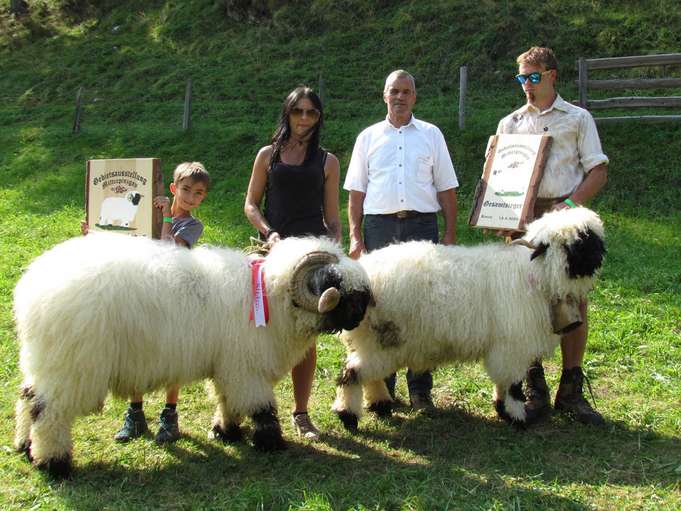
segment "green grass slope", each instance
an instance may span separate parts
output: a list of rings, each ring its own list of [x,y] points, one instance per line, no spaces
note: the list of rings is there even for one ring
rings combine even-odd
[[[112,442],[126,404],[109,399],[102,413],[79,419],[74,427],[76,480],[57,484],[32,469],[12,448],[14,402],[21,377],[11,311],[11,291],[30,259],[62,240],[78,234],[83,211],[84,162],[91,158],[150,156],[162,158],[166,182],[178,161],[203,160],[216,182],[198,213],[206,225],[205,242],[244,247],[252,231],[241,210],[251,166],[257,149],[268,142],[284,95],[300,82],[317,86],[322,76],[327,118],[322,143],[339,157],[344,174],[357,132],[386,115],[381,93],[384,76],[398,66],[415,73],[418,88],[417,115],[443,128],[461,183],[458,238],[467,245],[482,241],[482,235],[465,225],[473,189],[481,171],[485,144],[500,117],[523,103],[520,88],[513,82],[515,56],[533,44],[551,44],[561,61],[560,89],[566,99],[573,100],[576,58],[675,52],[681,47],[681,14],[675,2],[549,1],[544,2],[307,0],[295,2],[271,0],[170,2],[29,1],[29,15],[16,18],[0,7],[0,357],[0,506],[4,509],[119,509],[142,508],[209,509],[681,509],[681,207],[681,124],[605,126],[599,132],[610,161],[609,185],[593,204],[605,219],[609,253],[591,303],[589,347],[585,365],[600,409],[610,422],[602,430],[576,426],[559,417],[521,433],[496,420],[491,405],[491,386],[480,365],[439,368],[435,374],[435,400],[442,410],[432,417],[401,410],[388,422],[366,417],[357,436],[345,433],[329,410],[344,351],[335,337],[322,337],[311,414],[326,434],[321,442],[313,445],[297,440],[288,421],[292,392],[289,378],[277,387],[283,429],[292,446],[284,454],[260,455],[248,445],[224,446],[205,440],[213,408],[201,383],[182,390],[179,415],[185,438],[165,449],[148,438],[122,446]],[[457,129],[458,68],[470,66],[467,129]],[[194,80],[193,130],[181,131],[183,95],[188,77]],[[76,90],[85,88],[81,134],[71,135]],[[679,76],[679,68],[626,70],[626,76]],[[555,391],[560,367],[559,355],[547,362],[550,383]],[[163,399],[159,392],[149,398],[148,417],[154,418]]]

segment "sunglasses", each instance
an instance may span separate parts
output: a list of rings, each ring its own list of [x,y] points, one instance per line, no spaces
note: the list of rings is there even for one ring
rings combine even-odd
[[[320,117],[320,111],[314,108],[310,109],[305,109],[297,107],[291,108],[290,115],[293,117],[301,117],[306,116],[309,118],[316,120]]]
[[[522,85],[523,85],[529,80],[532,84],[536,84],[540,83],[543,75],[550,72],[552,70],[548,70],[543,72],[535,72],[527,74],[519,74],[515,76],[516,80]]]

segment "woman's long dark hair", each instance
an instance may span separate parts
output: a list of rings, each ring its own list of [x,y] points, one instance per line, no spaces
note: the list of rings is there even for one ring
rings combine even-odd
[[[269,167],[269,170],[279,161],[281,150],[290,137],[291,133],[289,122],[289,115],[296,104],[301,98],[305,98],[309,99],[320,113],[318,122],[312,127],[307,146],[305,158],[303,164],[307,163],[316,154],[320,147],[320,133],[323,123],[324,117],[322,103],[318,95],[310,87],[304,86],[299,86],[292,91],[286,98],[283,103],[278,125],[272,137],[272,154]]]

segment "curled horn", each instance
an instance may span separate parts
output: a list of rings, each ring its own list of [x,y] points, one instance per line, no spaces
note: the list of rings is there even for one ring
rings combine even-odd
[[[538,247],[536,247],[530,242],[522,238],[520,238],[513,240],[510,245],[519,245],[524,246],[532,250],[534,250]]]
[[[310,272],[324,266],[338,262],[338,256],[327,252],[316,251],[307,254],[297,263],[293,271],[289,290],[293,301],[303,309],[312,312],[328,312],[337,306],[340,299],[340,293],[338,289],[334,288],[329,288],[319,297],[310,291],[307,284],[307,277]]]

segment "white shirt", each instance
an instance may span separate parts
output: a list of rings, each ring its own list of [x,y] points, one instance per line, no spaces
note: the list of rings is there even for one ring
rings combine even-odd
[[[434,125],[417,119],[412,115],[410,122],[397,129],[386,119],[363,130],[357,138],[344,184],[344,188],[349,191],[358,191],[366,193],[363,208],[364,214],[388,214],[403,210],[413,210],[425,213],[437,212],[441,209],[437,197],[438,192],[458,187],[458,182],[450,156],[442,132]]]
[[[537,197],[546,198],[554,198],[570,195],[581,183],[588,172],[599,164],[608,163],[608,157],[603,153],[595,122],[589,112],[564,100],[558,94],[553,104],[545,112],[532,105],[527,104],[504,118],[499,123],[496,134],[546,134],[552,136],[552,143]]]

